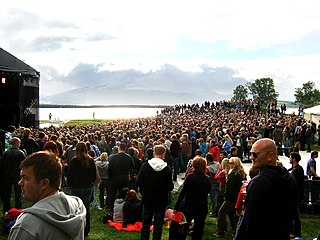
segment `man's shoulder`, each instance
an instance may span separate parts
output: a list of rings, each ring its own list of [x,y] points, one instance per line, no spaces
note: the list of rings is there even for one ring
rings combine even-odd
[[[39,221],[43,221],[41,219],[34,215],[24,211],[18,216],[14,225],[11,229],[11,231],[8,239],[26,239],[22,236],[33,236],[32,232],[34,231],[35,227],[35,226],[39,226]]]
[[[308,161],[308,163],[314,163],[315,161],[315,159],[311,157]]]
[[[302,166],[298,164],[296,167],[298,170],[304,172],[304,170]]]

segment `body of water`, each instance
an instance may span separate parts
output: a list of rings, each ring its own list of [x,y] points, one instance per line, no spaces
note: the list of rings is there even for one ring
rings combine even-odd
[[[49,120],[49,114],[51,114],[51,120],[56,120],[65,121],[79,119],[115,119],[136,118],[140,118],[156,116],[157,112],[160,113],[162,109],[160,108],[132,108],[128,107],[128,108],[124,107],[120,108],[121,107],[107,107],[105,108],[39,108],[39,116],[40,120]]]
[[[51,112],[51,120],[56,120],[65,121],[77,119],[112,119],[135,118],[140,118],[156,116],[156,114],[161,112],[162,108],[150,108],[146,107],[142,108],[130,107],[107,107],[103,108],[39,108],[39,116],[40,120],[49,120],[49,115]],[[288,115],[293,113],[298,114],[298,108],[288,108],[286,112]]]

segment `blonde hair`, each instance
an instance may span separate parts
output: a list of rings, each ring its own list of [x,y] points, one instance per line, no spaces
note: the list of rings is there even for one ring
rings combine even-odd
[[[102,154],[101,152],[100,159],[102,162],[108,161],[108,156],[107,152],[103,152]]]
[[[239,157],[231,157],[229,160],[229,161],[234,163],[234,168],[233,168],[234,170],[240,172],[244,178],[245,177],[246,177],[247,174],[246,174],[243,166],[241,161]]]
[[[232,139],[229,134],[225,134],[224,138],[225,137],[228,141],[229,140],[231,144],[232,146],[234,144]]]
[[[221,169],[223,169],[226,175],[229,173],[230,167],[229,160],[228,158],[224,158],[221,163]]]

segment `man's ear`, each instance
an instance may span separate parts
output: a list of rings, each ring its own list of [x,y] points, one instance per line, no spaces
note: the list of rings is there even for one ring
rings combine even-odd
[[[40,188],[41,190],[45,190],[45,189],[49,188],[50,184],[50,180],[46,178],[45,178],[41,180],[40,181]]]

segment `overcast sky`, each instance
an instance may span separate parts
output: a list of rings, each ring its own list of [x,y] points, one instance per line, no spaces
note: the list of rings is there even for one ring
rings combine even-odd
[[[157,70],[167,64],[173,65],[180,69],[183,74],[190,74],[203,71],[202,66],[208,66],[214,69],[227,69],[226,75],[232,78],[250,81],[260,78],[269,77],[273,79],[281,100],[294,100],[294,89],[309,81],[313,81],[320,89],[320,0],[274,0],[264,1],[232,0],[226,1],[204,0],[163,0],[159,1],[145,0],[116,0],[112,1],[94,0],[86,1],[58,0],[54,1],[44,0],[40,1],[30,0],[2,0],[0,4],[0,46],[39,71],[41,75],[40,94],[45,96],[81,86],[74,83],[66,83],[65,79],[76,72],[78,64],[89,64],[94,66],[96,72],[103,71],[111,72],[132,69],[146,73]]]

